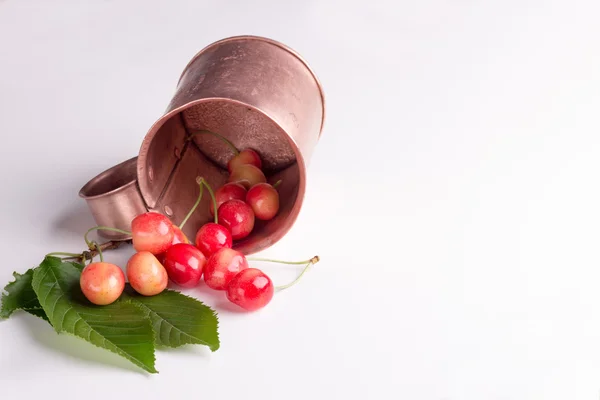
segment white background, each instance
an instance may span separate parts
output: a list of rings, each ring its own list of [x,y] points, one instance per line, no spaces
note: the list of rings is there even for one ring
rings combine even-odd
[[[256,34],[279,40],[303,54],[323,82],[328,103],[326,128],[310,165],[307,196],[300,218],[290,233],[264,255],[300,260],[318,253],[323,260],[294,288],[277,295],[268,307],[254,314],[220,312],[221,349],[217,353],[191,348],[157,353],[158,375],[148,376],[115,356],[72,337],[56,334],[43,322],[21,312],[0,323],[0,378],[2,398],[105,398],[358,399],[598,399],[600,395],[600,55],[600,7],[596,1],[507,0],[347,1],[66,1],[0,0],[0,241],[1,245],[0,284],[10,281],[12,272],[34,267],[49,251],[81,251],[83,231],[94,224],[77,192],[86,181],[105,168],[137,154],[142,137],[168,104],[182,69],[197,51],[217,39],[240,34]],[[297,268],[264,266],[278,284],[294,278]],[[132,250],[123,249],[109,255],[112,261],[124,264]],[[199,289],[193,293],[213,306],[218,300]]]

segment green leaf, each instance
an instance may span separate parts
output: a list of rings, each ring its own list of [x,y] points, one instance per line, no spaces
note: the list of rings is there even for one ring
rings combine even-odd
[[[186,344],[198,344],[208,346],[212,351],[216,351],[220,345],[218,333],[218,319],[214,310],[195,299],[182,294],[176,291],[166,290],[157,295],[147,297],[138,294],[128,285],[122,297],[124,301],[128,301],[140,307],[152,321],[156,335],[155,339],[157,345],[172,347],[179,347]]]
[[[13,273],[15,280],[7,284],[2,295],[2,305],[0,309],[0,318],[8,318],[13,312],[21,309],[31,314],[39,317],[49,322],[49,321],[38,300],[37,296],[32,287],[33,269],[29,269],[23,275],[16,272]]]
[[[46,257],[40,266],[34,270],[33,275],[32,285],[42,307],[56,331],[69,333],[79,337],[97,346],[111,351],[124,357],[136,365],[151,373],[156,373],[154,351],[154,334],[151,322],[139,307],[129,302],[118,301],[112,304],[104,306],[95,306],[86,299],[81,291],[79,283],[80,275],[80,269],[71,263],[63,262],[57,257]]]
[[[51,325],[52,325],[43,309],[41,307],[38,309],[24,309],[24,311],[30,314],[40,318],[46,321]]]

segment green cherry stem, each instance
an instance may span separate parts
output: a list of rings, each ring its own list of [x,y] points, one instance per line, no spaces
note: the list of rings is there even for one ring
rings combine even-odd
[[[110,241],[100,244],[95,241],[90,241],[86,238],[86,245],[88,242],[88,250],[83,251],[82,253],[56,252],[48,253],[46,257],[50,256],[54,256],[59,257],[64,261],[71,260],[75,260],[80,261],[84,268],[88,259],[92,263],[96,255],[100,255],[103,251],[117,248],[121,246],[126,241]],[[90,231],[94,229],[93,227],[91,230],[86,233],[86,236]]]
[[[235,155],[239,155],[239,151],[235,146],[235,145],[223,136],[214,132],[206,130],[200,130],[189,135],[188,140],[191,140],[195,135],[200,134],[209,134],[214,136],[218,138],[226,144],[232,151]]]
[[[112,231],[128,235],[131,235],[131,232],[115,228],[103,226],[97,226],[90,228],[84,235],[84,239],[89,248],[92,249],[92,247],[93,243],[88,239],[88,234],[93,231],[96,230],[105,230]]]
[[[299,276],[293,281],[285,285],[275,287],[275,291],[280,291],[288,288],[296,284],[309,269],[312,265],[316,264],[320,260],[319,256],[315,256],[310,259],[302,261],[288,261],[272,259],[264,258],[247,258],[248,261],[263,262],[268,262],[284,264],[291,265],[302,265],[307,264],[303,270]]]
[[[205,179],[199,176],[196,180],[199,184],[203,184],[206,188],[210,195],[212,200],[214,212],[214,224],[218,224],[217,204],[215,195],[211,187]]]
[[[84,253],[82,256],[83,257],[77,258],[81,260],[81,263],[85,268],[86,264],[87,258]],[[90,255],[90,257],[89,259],[91,264],[93,261],[94,256]]]
[[[197,182],[199,185],[199,194],[197,199],[193,206],[188,213],[184,219],[179,225],[179,229],[183,229],[183,228],[193,213],[194,213],[201,201],[203,196],[203,192],[204,186],[202,182]]]
[[[295,280],[290,283],[283,285],[274,287],[275,291],[281,291],[290,287],[297,283],[302,277],[310,268],[312,266],[317,262],[318,262],[319,258],[320,257],[316,256],[308,262],[305,267],[301,273]]]
[[[249,261],[264,262],[268,262],[284,264],[291,265],[303,265],[308,263],[313,264],[315,264],[320,261],[320,260],[319,256],[315,256],[308,260],[298,261],[288,261],[272,259],[264,258],[258,258],[248,257],[247,260]]]
[[[76,253],[60,252],[54,252],[46,254],[46,257],[51,256],[63,256],[71,258],[81,258],[82,254],[81,253],[77,254]]]
[[[103,254],[101,248],[96,241],[92,242],[92,243],[97,251],[100,258],[100,262],[104,262]],[[92,260],[93,262],[93,257]]]
[[[281,178],[280,180],[278,180],[275,184],[274,183],[272,187],[275,188],[277,188],[282,182]]]

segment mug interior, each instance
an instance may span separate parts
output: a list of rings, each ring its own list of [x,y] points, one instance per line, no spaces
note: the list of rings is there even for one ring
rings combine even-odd
[[[175,224],[180,224],[197,199],[199,188],[196,179],[203,176],[215,191],[228,181],[227,163],[235,154],[220,138],[199,131],[215,132],[233,143],[238,150],[253,149],[260,155],[263,165],[263,171],[269,183],[281,182],[277,189],[280,197],[280,208],[278,214],[270,221],[255,221],[255,228],[248,237],[234,243],[233,247],[247,254],[266,248],[282,237],[289,229],[295,220],[299,211],[304,191],[304,164],[298,148],[282,128],[268,116],[254,107],[231,99],[211,98],[196,101],[174,110],[159,120],[145,138],[139,157],[138,176],[141,192],[149,208],[169,216]],[[206,191],[198,208],[182,230],[192,242],[196,233],[202,225],[214,219],[209,210],[210,197]]]

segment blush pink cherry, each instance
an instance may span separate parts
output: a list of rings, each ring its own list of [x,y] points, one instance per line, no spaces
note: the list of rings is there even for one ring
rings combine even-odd
[[[257,219],[262,220],[269,220],[276,216],[279,209],[279,195],[276,189],[268,183],[259,183],[251,188],[247,193],[245,201],[252,209]]]
[[[97,305],[107,305],[112,303],[117,300],[124,290],[125,284],[125,277],[121,268],[114,264],[103,262],[93,262],[86,266],[83,270],[80,277],[80,286],[83,293],[90,302]]]
[[[253,230],[255,221],[255,217],[251,207],[243,201],[239,200],[229,200],[221,205],[218,209],[218,220],[220,224],[227,228],[230,232],[233,240],[238,240],[247,237]]]
[[[174,233],[173,225],[167,217],[161,214],[154,212],[147,212],[137,216],[133,219],[131,224],[132,232],[132,238],[133,246],[136,251],[147,251],[153,254],[159,254],[167,250],[172,244]]]
[[[237,166],[250,164],[260,169],[262,168],[262,162],[260,157],[257,152],[251,149],[245,149],[241,151],[228,162],[228,169],[230,174]]]
[[[215,290],[225,290],[229,283],[238,272],[249,267],[247,260],[243,253],[233,249],[227,248],[222,248],[211,256],[208,260],[203,273],[204,280],[207,286]]]
[[[242,185],[247,189],[248,189],[257,184],[260,183],[266,182],[266,178],[264,174],[260,169],[253,165],[249,164],[237,165],[232,171],[228,179],[228,182],[236,182]]]
[[[126,267],[126,273],[129,283],[136,292],[145,296],[152,296],[161,293],[168,286],[168,275],[166,269],[152,253],[145,251],[134,254],[129,260]]]
[[[222,186],[218,189],[214,193],[217,206],[217,210],[220,206],[220,205],[229,200],[235,199],[244,200],[246,199],[247,191],[245,187],[241,184],[236,182],[230,182]],[[214,217],[214,206],[212,202],[210,204],[210,212]]]

